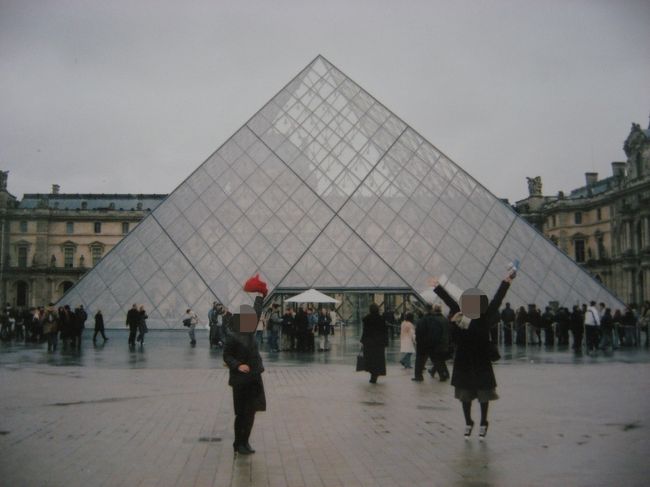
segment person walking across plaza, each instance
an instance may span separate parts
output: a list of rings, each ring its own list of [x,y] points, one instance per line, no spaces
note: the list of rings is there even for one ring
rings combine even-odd
[[[136,336],[140,319],[139,311],[137,305],[138,304],[133,304],[131,309],[127,312],[126,321],[126,326],[129,327],[129,332],[128,343],[129,347],[135,347],[135,342]]]
[[[104,321],[103,316],[101,310],[98,310],[94,318],[95,321],[94,326],[93,343],[96,343],[97,334],[101,334],[102,337],[105,343],[108,339],[105,334],[104,325]]]
[[[385,349],[388,345],[388,333],[387,326],[383,318],[380,314],[378,305],[372,302],[369,307],[369,314],[363,318],[363,324],[362,335],[360,339],[363,346],[363,354],[365,362],[365,370],[370,373],[370,383],[376,383],[378,376],[386,376],[386,366]]]
[[[191,347],[196,345],[195,332],[196,327],[199,322],[198,317],[192,310],[188,308],[185,315],[183,322],[185,326],[189,328],[188,333],[190,340]]]
[[[415,327],[413,323],[413,313],[407,312],[400,326],[400,351],[403,355],[400,361],[404,368],[411,369],[411,358],[415,351],[416,340]]]
[[[515,276],[515,270],[509,270],[489,304],[487,296],[478,289],[467,290],[460,296],[460,306],[438,282],[436,278],[431,278],[428,283],[434,287],[434,291],[450,309],[455,325],[452,331],[456,348],[451,385],[455,386],[455,396],[461,403],[466,425],[464,435],[468,439],[473,429],[474,423],[471,416],[471,406],[474,399],[478,399],[481,415],[479,434],[480,439],[485,438],[488,428],[488,413],[489,401],[499,399],[495,389],[497,385],[492,365],[491,348],[489,333],[490,319],[499,308]]]
[[[416,325],[416,360],[413,380],[419,382],[423,381],[423,373],[427,359],[430,359],[433,365],[431,372],[432,378],[437,371],[441,381],[445,381],[450,377],[445,362],[448,349],[448,321],[443,315],[439,305],[433,306],[428,303],[425,306],[425,313]]]
[[[279,342],[280,330],[282,326],[282,318],[280,315],[280,307],[278,303],[273,303],[271,309],[268,320],[268,335],[269,351],[274,352],[279,352],[280,350]]]

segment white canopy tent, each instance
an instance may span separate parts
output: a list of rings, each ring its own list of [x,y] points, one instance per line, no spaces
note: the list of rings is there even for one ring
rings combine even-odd
[[[336,299],[330,297],[312,288],[289,299],[285,300],[285,302],[290,303],[334,303],[338,304],[340,301]]]

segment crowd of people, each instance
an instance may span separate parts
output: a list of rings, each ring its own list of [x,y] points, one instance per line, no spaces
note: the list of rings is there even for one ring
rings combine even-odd
[[[22,310],[15,310],[7,303],[2,318],[0,336],[3,341],[17,340],[27,343],[42,343],[47,342],[48,351],[56,351],[60,343],[63,351],[81,349],[82,338],[88,316],[82,304],[73,310],[68,305],[57,307],[51,302],[47,307],[41,307]]]

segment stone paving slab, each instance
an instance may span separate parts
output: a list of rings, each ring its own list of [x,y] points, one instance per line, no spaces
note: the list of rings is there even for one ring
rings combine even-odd
[[[409,372],[394,364],[376,386],[369,384],[367,374],[355,373],[351,363],[295,363],[291,366],[269,363],[264,375],[269,411],[258,414],[251,441],[258,453],[249,457],[234,457],[232,450],[232,402],[226,371],[216,359],[211,368],[104,368],[100,366],[5,365],[0,368],[0,486],[285,486],[289,487],[442,486],[542,486],[647,485],[650,472],[647,411],[650,403],[650,366],[647,362],[537,363],[507,359],[495,365],[501,399],[491,404],[489,433],[485,442],[463,439],[463,418],[451,386],[428,378],[421,384],[411,382]],[[478,421],[478,404],[473,413]]]

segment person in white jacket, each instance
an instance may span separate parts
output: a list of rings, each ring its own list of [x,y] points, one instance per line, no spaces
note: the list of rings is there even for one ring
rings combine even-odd
[[[411,368],[411,358],[413,353],[415,353],[415,340],[416,342],[415,328],[413,321],[414,318],[412,313],[406,313],[404,321],[401,323],[400,342],[400,351],[403,355],[400,362],[406,369]]]

